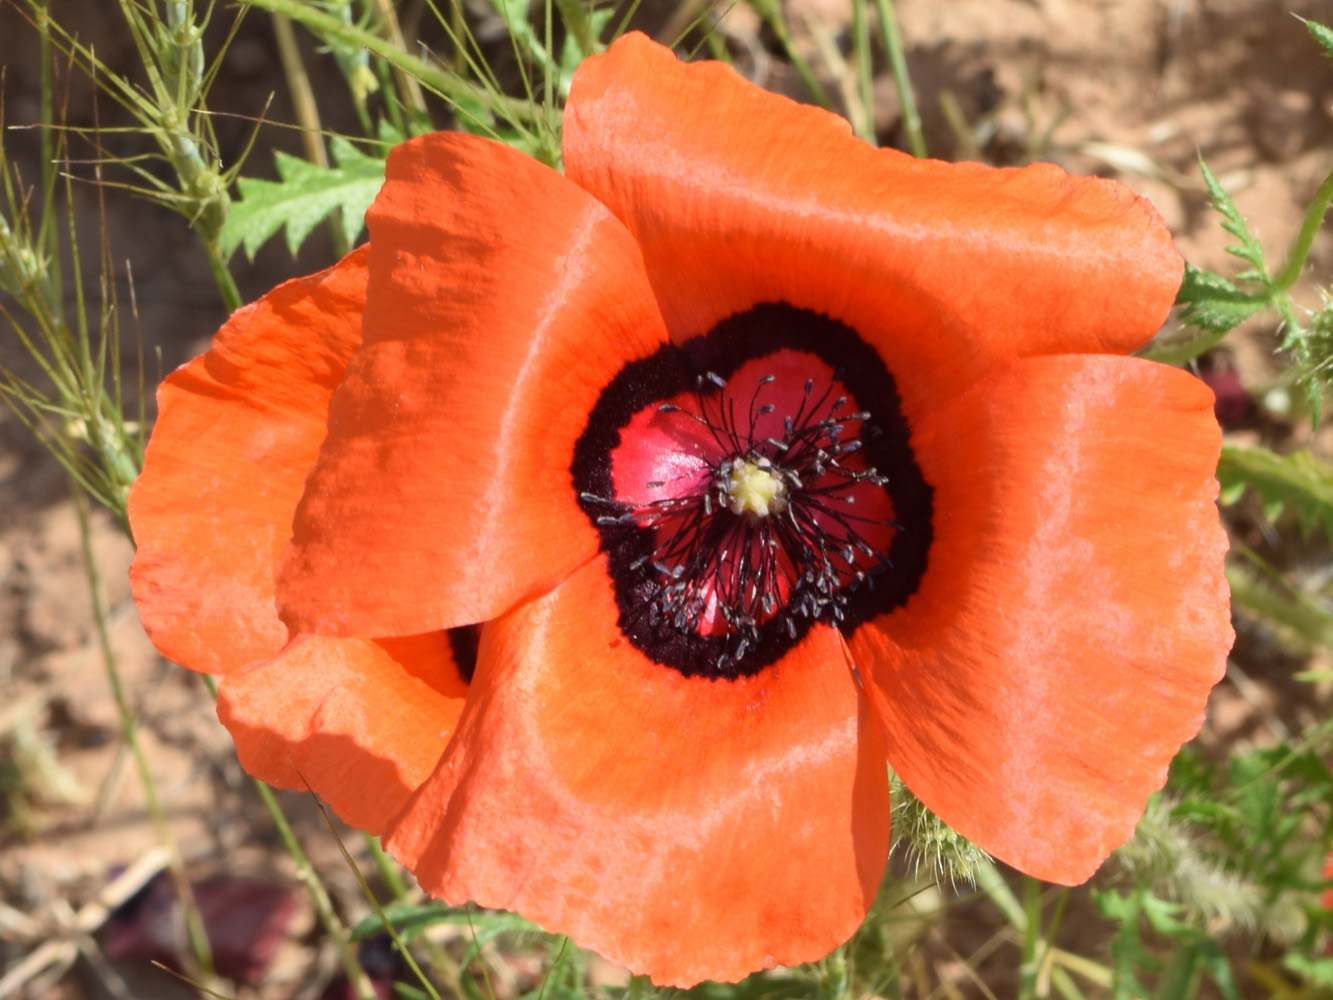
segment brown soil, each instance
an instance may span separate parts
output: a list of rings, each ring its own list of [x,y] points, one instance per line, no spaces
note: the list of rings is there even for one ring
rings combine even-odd
[[[1076,172],[1116,176],[1157,204],[1191,263],[1226,273],[1235,270],[1200,184],[1196,158],[1206,158],[1278,262],[1310,197],[1333,163],[1333,68],[1294,15],[1333,22],[1333,2],[1249,0],[899,0],[899,12],[930,151],[950,159],[977,151],[995,163],[1049,158]],[[158,843],[132,762],[126,754],[93,619],[77,514],[63,471],[10,413],[0,413],[0,901],[0,976],[44,942],[68,935],[70,916]],[[125,577],[132,549],[110,518],[93,513],[90,532],[110,616],[111,643],[170,828],[193,880],[228,871],[288,885],[293,875],[198,678],[157,658],[138,624]],[[139,341],[149,384],[200,349],[223,318],[205,262],[181,219],[140,199],[80,181],[74,192],[90,250],[103,218],[117,264],[121,302],[128,303],[131,274],[138,317],[125,314],[126,372],[135,371]],[[1236,653],[1240,682],[1220,685],[1203,739],[1214,746],[1240,739],[1271,739],[1329,709],[1294,697],[1288,677],[1293,665],[1263,630],[1244,628]],[[255,118],[291,122],[268,22],[251,13],[223,61],[210,103],[236,117],[218,118],[219,146],[228,163],[241,154]],[[15,7],[0,3],[4,123],[19,128],[38,118],[36,37]],[[846,49],[849,5],[841,0],[786,0],[794,42],[837,92],[825,51]],[[309,798],[290,794],[284,801],[348,917],[363,916],[367,906]],[[735,7],[725,22],[743,64],[765,85],[799,94],[799,82],[749,8]],[[134,57],[111,4],[84,0],[51,5],[111,65],[128,66]],[[327,264],[331,252],[316,237],[297,263],[276,243],[237,271],[248,298],[293,274]],[[263,996],[319,995],[309,984],[332,974],[327,954],[298,943],[273,964]],[[1224,361],[1256,395],[1265,392],[1274,374],[1272,329],[1257,325],[1232,340]],[[65,976],[40,978],[16,995],[29,997],[102,996],[111,980],[106,968],[83,957]],[[136,996],[170,996],[182,990],[163,974],[123,960],[111,964]],[[924,978],[950,977],[970,994],[964,961],[992,932],[960,929],[949,945],[962,953],[955,970],[942,960]],[[1314,307],[1333,252],[1327,233],[1320,236],[1298,298]],[[880,138],[901,143],[895,95],[887,69],[879,66]],[[26,178],[37,177],[35,133],[9,130],[3,141]],[[88,126],[96,118],[88,89],[75,79],[68,88],[71,123]],[[0,362],[35,375],[10,336],[0,336]],[[257,146],[295,148],[294,133],[266,127]],[[660,5],[644,14],[646,26],[668,32],[674,9]],[[330,93],[341,93],[341,82],[310,48]],[[247,173],[269,173],[269,153],[255,153]],[[1278,420],[1253,425],[1283,435],[1302,433]],[[288,935],[297,940],[309,929],[309,913],[293,921]],[[1236,530],[1259,537],[1259,521],[1240,516]],[[941,109],[952,99],[965,125],[951,125]],[[76,139],[73,157],[94,155]],[[76,163],[73,173],[88,179],[91,167]],[[422,6],[405,2],[405,23]],[[36,922],[23,928],[7,912]]]

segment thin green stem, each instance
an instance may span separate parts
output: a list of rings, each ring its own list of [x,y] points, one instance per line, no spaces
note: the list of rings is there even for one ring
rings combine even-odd
[[[562,20],[574,39],[581,56],[586,57],[597,53],[601,47],[593,30],[592,23],[580,0],[554,0]],[[559,71],[554,65],[548,68],[548,76]],[[548,45],[548,53],[552,51]]]
[[[387,916],[378,900],[332,825],[327,813],[321,803],[321,815],[329,832],[334,838],[345,862],[356,878],[364,896],[405,962],[416,977],[432,1000],[441,1000],[440,996],[422,970],[414,957]],[[370,842],[375,839],[367,837]]]
[[[1158,980],[1154,995],[1162,1000],[1194,996],[1196,991],[1199,972],[1199,951],[1197,946],[1181,944],[1171,950],[1170,957]]]
[[[427,109],[420,85],[411,72],[403,67],[395,65],[399,97],[411,111],[418,121],[424,124],[428,123]],[[406,53],[406,47],[394,4],[391,0],[372,0],[372,5],[387,40],[393,46],[395,51]]]
[[[875,0],[885,48],[901,107],[902,125],[911,153],[918,158],[925,158],[927,154],[921,122],[902,44],[902,40],[893,0]]]
[[[1013,928],[1023,935],[1027,932],[1028,920],[1027,913],[993,862],[978,863],[975,869],[975,881],[978,888],[997,906]]]
[[[491,1000],[496,1000],[496,994],[490,976],[488,963],[484,959],[480,962],[485,990],[485,995]],[[477,943],[476,929],[472,919],[473,904],[469,902],[465,906],[465,913],[467,917],[467,922],[473,945],[477,947],[477,955],[481,956],[480,947]]]
[[[826,109],[832,108],[832,103],[827,92],[821,84],[809,63],[799,49],[793,44],[782,9],[775,0],[750,0],[750,5],[768,25],[776,37],[786,57],[800,77],[817,104]]]
[[[1064,917],[1071,894],[1068,888],[1064,888],[1059,891],[1054,913],[1047,924],[1046,936],[1052,947]]]
[[[337,952],[341,964],[360,1000],[376,1000],[374,989],[351,944],[349,931],[334,909],[331,898],[300,843],[271,787],[258,779],[251,779],[286,849],[295,862],[297,878],[306,889],[315,906],[317,917]],[[218,685],[212,676],[201,675],[208,690],[216,701]]]
[[[401,870],[395,861],[384,851],[379,838],[363,832],[363,840],[381,878],[389,889],[393,901],[399,901],[406,897],[409,890]]]
[[[277,829],[286,849],[297,864],[297,875],[314,902],[320,921],[338,953],[343,968],[361,1000],[375,1000],[374,989],[351,944],[347,928],[338,917],[333,908],[331,899],[289,823],[271,787],[256,778],[252,780]]]
[[[844,945],[834,950],[821,964],[823,975],[823,996],[829,1000],[844,1000],[849,995],[850,985],[849,963],[847,957],[847,947]]]
[[[1086,1000],[1085,994],[1080,990],[1069,973],[1059,966],[1054,966],[1050,971],[1050,979],[1053,986],[1063,1000]]]
[[[869,32],[866,15],[865,0],[852,0],[852,29],[857,93],[860,113],[857,131],[861,138],[872,145],[876,145],[873,81],[873,71]]]
[[[244,304],[239,290],[218,245],[214,242],[205,242],[204,246],[221,299],[229,312],[233,312]]]
[[[168,868],[182,908],[190,950],[202,977],[209,981],[215,976],[211,950],[203,920],[170,830],[138,733],[138,723],[128,703],[108,627],[108,613],[103,596],[101,577],[92,544],[92,538],[85,494],[76,481],[70,478],[71,491],[79,526],[81,553],[88,585],[101,654],[117,710],[123,739],[131,754],[141,784],[147,810],[159,842],[168,853]]]
[[[381,878],[389,889],[394,903],[406,900],[410,891],[397,862],[384,851],[379,838],[363,833],[363,840]],[[446,978],[451,992],[454,996],[461,997],[465,995],[461,986],[462,971],[457,963],[440,944],[423,935],[418,941],[423,945],[430,962],[437,972]],[[358,870],[357,876],[374,908],[389,933],[396,936],[392,924],[370,892]],[[355,866],[349,857],[348,861],[355,871]],[[402,949],[406,955],[406,946],[401,944]],[[433,989],[427,984],[427,990]]]
[[[473,102],[510,120],[526,117],[531,113],[530,105],[473,85],[455,74],[395,47],[392,42],[354,25],[349,25],[317,8],[296,0],[241,0],[243,7],[253,7],[284,15],[320,34],[339,38],[348,43],[362,45],[394,67],[451,101]]]
[[[40,131],[41,167],[44,212],[39,235],[41,239],[40,249],[44,252],[49,279],[46,286],[53,291],[47,298],[53,318],[60,320],[63,316],[63,301],[60,294],[62,265],[59,244],[58,230],[46,213],[54,211],[57,170],[56,162],[57,156],[54,101],[54,50],[51,35],[51,24],[47,3],[42,0],[37,9],[41,77],[40,92],[40,110],[42,127]]]
[[[554,107],[556,79],[558,75],[558,63],[550,57],[554,50],[554,17],[552,0],[544,0],[543,11],[544,40],[543,47],[548,56],[543,75],[543,88],[542,107],[547,113]],[[586,57],[589,53],[585,51],[582,55]],[[577,7],[578,0],[572,0]],[[567,4],[570,0],[564,0]]]
[[[1067,970],[1095,985],[1108,990],[1113,984],[1113,972],[1104,965],[1081,955],[1056,948],[1051,948],[1056,966],[1052,973],[1053,982],[1059,983],[1059,978],[1063,970]]]
[[[1306,212],[1301,227],[1293,244],[1285,267],[1273,280],[1270,287],[1277,291],[1285,292],[1297,281],[1301,274],[1313,245],[1314,239],[1333,200],[1333,172],[1329,173],[1318,189]]]
[[[1030,876],[1023,876],[1023,904],[1025,919],[1023,954],[1019,992],[1020,1000],[1036,997],[1038,993],[1036,988],[1043,955],[1041,884]]]
[[[329,166],[329,159],[323,138],[319,110],[291,20],[284,15],[274,14],[271,19],[287,86],[297,123],[301,128],[301,137],[307,161],[324,169]],[[341,209],[335,209],[328,217],[326,226],[336,257],[343,257],[350,248],[342,222]]]

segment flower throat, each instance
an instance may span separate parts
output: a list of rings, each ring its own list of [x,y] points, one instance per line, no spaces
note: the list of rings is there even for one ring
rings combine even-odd
[[[930,539],[930,492],[913,460],[892,380],[877,356],[852,330],[823,316],[783,305],[764,305],[729,319],[682,349],[667,345],[648,359],[627,365],[603,393],[576,448],[572,471],[580,504],[601,535],[616,593],[621,633],[653,660],[687,674],[722,679],[750,675],[771,664],[817,624],[853,629],[863,620],[903,603],[921,576]]]

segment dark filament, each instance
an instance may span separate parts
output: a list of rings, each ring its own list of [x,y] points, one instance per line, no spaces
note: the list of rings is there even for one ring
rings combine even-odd
[[[792,640],[798,636],[797,617],[836,623],[843,621],[847,595],[863,584],[873,590],[874,577],[890,566],[886,550],[898,523],[858,512],[854,488],[866,484],[883,489],[887,481],[873,468],[853,469],[844,462],[876,433],[868,412],[842,412],[849,399],[834,394],[840,373],[816,396],[814,379],[805,382],[798,411],[783,418],[781,437],[757,437],[760,420],[776,410],[761,397],[776,378],[769,374],[759,380],[748,402],[740,402],[721,377],[711,372],[697,379],[697,412],[672,404],[662,404],[657,410],[702,424],[725,457],[689,492],[639,504],[628,504],[584,493],[581,499],[609,510],[595,519],[600,526],[623,525],[653,532],[653,548],[629,564],[629,570],[649,580],[651,598],[638,613],[656,628],[665,623],[682,632],[726,636],[725,649],[715,666],[726,671],[761,642],[766,628],[783,629]],[[747,465],[780,482],[780,497],[767,515],[733,511],[733,474]]]

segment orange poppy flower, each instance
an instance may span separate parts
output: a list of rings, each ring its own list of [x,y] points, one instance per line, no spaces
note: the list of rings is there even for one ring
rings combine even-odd
[[[721,64],[681,65],[669,51],[631,34],[577,71],[565,116],[563,176],[502,145],[462,134],[429,134],[396,149],[369,220],[371,244],[320,276],[284,285],[230,319],[209,353],[169,377],[131,516],[139,546],[133,582],[146,625],[163,652],[191,667],[224,673],[219,707],[248,770],[280,785],[310,784],[345,820],[376,833],[434,895],[515,910],[659,982],[684,985],[817,958],[850,936],[874,899],[889,848],[887,761],[932,811],[999,858],[1045,880],[1079,883],[1126,837],[1179,745],[1194,734],[1231,640],[1213,472],[1221,440],[1208,390],[1188,373],[1131,358],[1168,313],[1182,266],[1156,213],[1121,186],[1039,165],[1016,171],[918,161],[859,143],[843,120],[756,89]],[[485,621],[474,658],[448,629]]]

